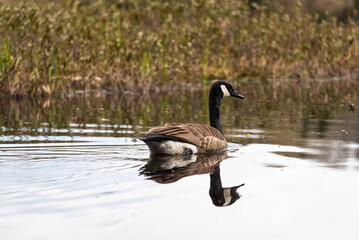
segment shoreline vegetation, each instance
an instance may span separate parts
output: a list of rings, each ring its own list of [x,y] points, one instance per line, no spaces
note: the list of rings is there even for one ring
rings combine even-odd
[[[236,83],[245,83],[257,78],[262,82],[270,82],[274,85],[284,81],[301,83],[319,79],[343,80],[348,78],[356,83],[359,78],[359,23],[350,19],[345,23],[338,22],[333,16],[323,19],[316,15],[305,12],[299,4],[285,10],[281,8],[274,9],[265,4],[261,5],[251,4],[245,1],[230,0],[226,1],[176,1],[170,2],[157,0],[113,1],[65,1],[57,3],[48,3],[38,4],[25,2],[13,4],[0,2],[0,97],[72,95],[78,92],[91,92],[95,91],[114,92],[137,90],[145,91],[159,89],[165,86],[184,86],[188,84],[197,84],[206,85],[210,81],[217,79],[226,80]]]

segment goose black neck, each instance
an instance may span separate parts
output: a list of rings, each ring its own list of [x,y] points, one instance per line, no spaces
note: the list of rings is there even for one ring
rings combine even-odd
[[[220,122],[220,108],[222,97],[220,92],[218,91],[216,91],[212,88],[210,92],[209,99],[209,109],[210,121],[210,125],[218,130],[223,134]]]

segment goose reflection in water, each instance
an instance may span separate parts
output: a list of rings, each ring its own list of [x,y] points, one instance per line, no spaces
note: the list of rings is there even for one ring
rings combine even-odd
[[[222,187],[220,172],[220,162],[227,158],[227,152],[223,152],[218,154],[182,155],[151,155],[148,163],[139,170],[141,175],[147,176],[150,179],[163,184],[175,182],[184,177],[201,174],[210,173],[210,185],[209,194],[215,206],[227,206],[232,204],[240,198],[240,196],[236,190],[245,184],[226,188]]]

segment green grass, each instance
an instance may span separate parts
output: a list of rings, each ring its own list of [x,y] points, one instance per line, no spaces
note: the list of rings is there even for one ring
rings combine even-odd
[[[56,95],[80,90],[91,91],[102,89],[110,91],[120,91],[136,89],[153,89],[163,85],[179,85],[189,83],[206,82],[213,79],[224,79],[232,81],[251,78],[264,79],[301,79],[336,76],[350,73],[359,69],[359,27],[356,22],[350,21],[344,25],[331,18],[319,21],[319,17],[305,12],[298,6],[289,11],[279,9],[273,10],[264,6],[251,5],[245,2],[236,0],[226,1],[176,1],[144,0],[124,1],[120,3],[109,1],[62,1],[58,3],[22,3],[10,4],[8,0],[0,6],[0,96],[43,95]]]

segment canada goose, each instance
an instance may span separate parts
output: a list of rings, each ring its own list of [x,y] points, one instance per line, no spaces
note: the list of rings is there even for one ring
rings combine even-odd
[[[149,130],[148,134],[142,139],[149,147],[151,154],[162,154],[171,155],[180,154],[189,155],[193,153],[208,153],[221,151],[227,148],[227,142],[223,135],[220,122],[220,108],[221,100],[225,97],[234,97],[243,99],[244,97],[236,92],[228,82],[222,81],[217,81],[211,86],[209,97],[209,104],[210,126],[206,125],[189,123],[188,124],[174,123],[168,123],[163,126],[155,127]]]

